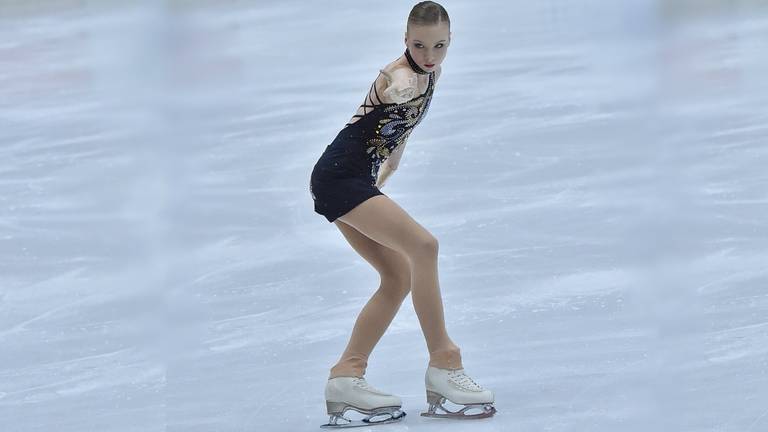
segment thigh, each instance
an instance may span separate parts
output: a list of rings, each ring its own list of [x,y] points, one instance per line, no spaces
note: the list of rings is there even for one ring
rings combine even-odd
[[[433,235],[417,222],[403,209],[386,195],[378,195],[367,200],[339,218],[343,222],[349,224],[363,234],[376,242],[395,250],[408,258],[413,258],[426,252],[432,255],[437,253],[437,241]]]
[[[375,241],[359,232],[358,230],[338,219],[334,222],[355,251],[359,254],[376,269],[381,276],[392,279],[408,286],[410,285],[410,267],[406,258],[400,253]]]

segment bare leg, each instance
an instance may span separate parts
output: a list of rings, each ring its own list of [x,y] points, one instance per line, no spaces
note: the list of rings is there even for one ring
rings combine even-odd
[[[438,279],[437,259],[438,247],[437,239],[386,195],[379,195],[367,200],[340,218],[342,222],[351,226],[370,239],[401,254],[405,259],[410,269],[410,285],[413,303],[430,353],[430,365],[442,368],[462,368],[460,349],[449,337],[445,325],[444,314]]]
[[[379,272],[381,281],[378,289],[365,306],[357,319],[348,344],[337,364],[332,368],[329,378],[341,376],[364,376],[369,355],[393,320],[403,301],[410,291],[410,270],[408,262],[401,254],[368,238],[349,225],[337,220],[336,225],[354,249]]]

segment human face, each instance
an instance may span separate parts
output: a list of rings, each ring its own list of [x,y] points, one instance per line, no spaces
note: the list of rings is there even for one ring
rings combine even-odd
[[[418,66],[428,72],[435,70],[442,62],[446,55],[450,40],[451,33],[447,23],[441,22],[437,24],[424,26],[418,25],[409,26],[405,34],[405,42],[414,60]]]

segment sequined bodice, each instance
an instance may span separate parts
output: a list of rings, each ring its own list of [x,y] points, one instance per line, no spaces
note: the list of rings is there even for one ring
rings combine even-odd
[[[372,109],[363,115],[354,115],[361,118],[353,123],[347,123],[343,130],[357,129],[362,139],[361,146],[369,161],[371,177],[375,180],[380,166],[397,148],[405,142],[415,126],[424,118],[431,102],[434,85],[434,72],[430,72],[428,86],[424,93],[403,103],[381,103],[374,82],[372,89],[379,103],[375,105],[371,96],[371,104],[365,104],[361,106]]]

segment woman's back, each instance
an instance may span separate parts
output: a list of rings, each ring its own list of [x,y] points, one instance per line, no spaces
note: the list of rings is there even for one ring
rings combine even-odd
[[[358,108],[356,112],[347,124],[348,125],[352,124],[369,112],[377,105],[384,103],[396,103],[384,91],[390,84],[383,73],[379,73],[372,84],[367,93],[363,103]],[[390,63],[381,69],[384,73],[393,74],[399,70],[405,71],[410,75],[417,80],[417,94],[422,94],[426,91],[429,84],[428,76],[420,80],[419,75],[412,71],[404,57],[401,57]]]
[[[376,85],[382,74],[377,79],[371,86],[365,103],[360,106],[361,111],[353,116],[353,120],[345,125],[317,162],[322,165],[330,165],[336,168],[343,168],[351,175],[365,176],[366,181],[375,184],[380,165],[400,146],[404,144],[413,129],[424,117],[429,107],[434,86],[434,73],[429,73],[426,82],[426,88],[416,96],[402,103],[386,102],[387,98],[382,95]]]

